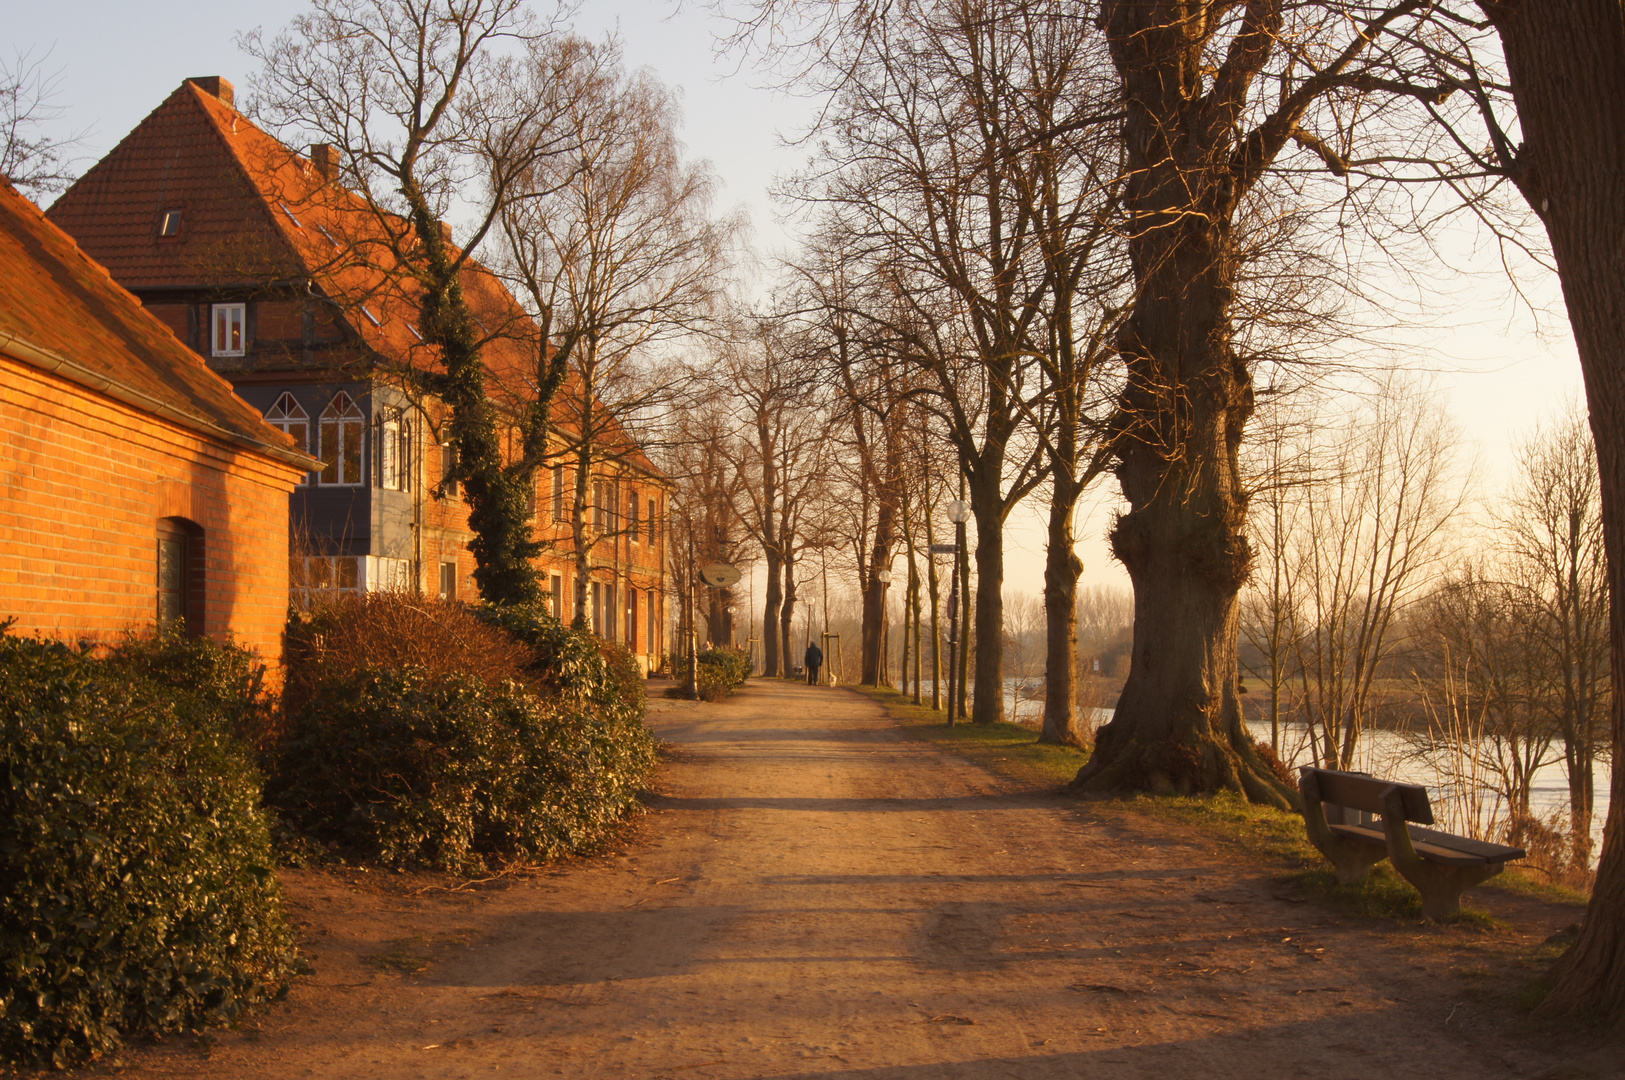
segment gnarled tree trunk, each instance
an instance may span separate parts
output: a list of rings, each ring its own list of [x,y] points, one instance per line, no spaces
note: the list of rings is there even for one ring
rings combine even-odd
[[[1625,252],[1625,55],[1625,7],[1620,0],[1548,0],[1544,3],[1480,0],[1503,42],[1524,141],[1514,179],[1548,229],[1581,364],[1597,452],[1610,599],[1612,694],[1611,727],[1616,748],[1625,741],[1625,511],[1625,301],[1620,252]],[[1544,1011],[1608,1016],[1615,1024],[1625,1020],[1625,769],[1615,767],[1598,876],[1580,937],[1554,968]]]

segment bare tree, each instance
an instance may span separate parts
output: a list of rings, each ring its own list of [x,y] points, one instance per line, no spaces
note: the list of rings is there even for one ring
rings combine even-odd
[[[651,376],[647,368],[670,340],[708,328],[717,310],[727,249],[736,223],[710,216],[716,181],[707,163],[684,163],[678,138],[678,99],[647,71],[626,72],[614,40],[601,45],[573,41],[574,61],[566,68],[533,58],[528,79],[569,78],[558,117],[542,138],[567,145],[562,152],[541,154],[526,146],[524,168],[495,163],[521,196],[505,201],[499,219],[503,270],[529,305],[548,347],[567,444],[563,451],[575,478],[570,522],[576,562],[573,624],[582,629],[588,624],[588,584],[595,546],[616,534],[618,514],[601,521],[590,482],[599,463],[639,453],[622,426],[671,403],[673,366]]]
[[[792,529],[806,518],[801,509],[817,495],[828,450],[827,416],[818,397],[820,381],[813,376],[806,346],[778,319],[763,319],[731,336],[722,351],[721,368],[728,382],[740,431],[735,444],[735,466],[742,479],[736,503],[737,515],[761,551],[767,568],[763,612],[764,675],[788,675],[793,665],[786,638],[786,570],[805,543]],[[788,596],[791,618],[795,598]]]
[[[1317,426],[1305,459],[1310,479],[1302,490],[1301,528],[1291,538],[1295,566],[1291,599],[1300,630],[1293,643],[1305,718],[1311,730],[1316,758],[1327,768],[1348,769],[1378,704],[1375,690],[1380,673],[1396,645],[1402,614],[1419,595],[1447,549],[1448,527],[1463,505],[1464,491],[1453,464],[1457,433],[1434,400],[1403,383],[1390,380],[1368,407],[1338,427]]]
[[[1551,728],[1561,740],[1569,790],[1569,813],[1574,865],[1583,871],[1590,866],[1595,793],[1594,764],[1605,745],[1608,702],[1608,593],[1595,444],[1583,414],[1573,406],[1550,426],[1538,430],[1519,448],[1517,480],[1499,521],[1498,533],[1509,549],[1510,574],[1520,586],[1519,634],[1539,656],[1547,687],[1538,702]]]
[[[58,90],[58,76],[46,69],[49,53],[36,57],[28,50],[17,50],[9,61],[0,59],[0,174],[36,202],[66,190],[75,178],[69,154],[81,144],[83,132],[55,139],[45,129],[63,116],[64,110],[53,103]]]
[[[257,30],[239,38],[240,47],[262,64],[253,109],[270,130],[338,148],[337,180],[361,197],[345,203],[361,216],[339,258],[363,263],[416,302],[418,335],[439,360],[440,371],[411,367],[394,372],[409,389],[434,395],[449,407],[449,439],[457,452],[454,475],[468,504],[476,580],[484,597],[498,602],[535,601],[541,593],[533,558],[540,550],[529,521],[535,469],[546,453],[551,428],[550,396],[564,372],[543,346],[544,337],[521,319],[483,327],[464,288],[477,251],[516,201],[533,193],[519,183],[570,144],[555,125],[569,81],[557,77],[572,59],[548,23],[535,21],[522,0],[313,0],[312,8],[269,41]],[[503,395],[493,395],[481,350],[497,335],[523,341],[534,359]],[[455,206],[470,220],[460,248],[444,222]],[[504,428],[517,429],[516,449],[504,453]]]
[[[1540,700],[1546,677],[1537,651],[1526,634],[1527,598],[1515,584],[1470,566],[1445,578],[1418,603],[1416,672],[1430,726],[1433,757],[1442,758],[1459,827],[1473,835],[1491,833],[1513,845],[1524,846],[1537,823],[1531,808],[1535,773],[1549,762],[1553,731],[1542,712]]]

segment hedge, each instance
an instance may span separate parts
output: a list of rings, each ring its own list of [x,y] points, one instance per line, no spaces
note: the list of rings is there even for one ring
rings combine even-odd
[[[561,626],[550,615],[527,607],[478,610],[481,621],[525,646],[524,683],[459,674],[420,666],[317,669],[298,676],[311,691],[287,717],[269,795],[287,821],[303,834],[356,857],[398,867],[477,872],[594,848],[610,837],[620,819],[631,810],[655,763],[656,747],[643,722],[642,678],[627,652]]]
[[[173,635],[149,642],[130,641],[109,660],[61,644],[0,634],[0,882],[0,1057],[15,1064],[65,1066],[109,1053],[126,1039],[229,1022],[248,1006],[278,994],[294,967],[293,938],[275,879],[266,822],[260,808],[261,782],[250,751],[231,729],[258,706],[247,653]]]

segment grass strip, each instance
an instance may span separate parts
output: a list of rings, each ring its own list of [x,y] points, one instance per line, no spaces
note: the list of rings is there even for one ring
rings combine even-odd
[[[1142,793],[1092,801],[1096,809],[1118,808],[1193,829],[1276,869],[1280,881],[1298,888],[1306,897],[1363,917],[1420,920],[1420,895],[1385,862],[1378,864],[1364,882],[1349,887],[1338,883],[1333,869],[1308,840],[1299,814],[1252,804],[1231,792],[1207,796],[1170,796]],[[852,685],[847,687],[877,702],[910,735],[980,765],[1000,776],[1035,788],[1056,790],[1069,783],[1088,758],[1088,750],[1040,743],[1032,730],[1012,723],[989,724],[961,723],[947,727],[945,711],[911,703],[910,697],[891,689]],[[1542,883],[1514,867],[1484,885],[1567,905],[1584,906],[1588,898],[1574,889]],[[1464,906],[1455,923],[1489,929],[1500,924],[1484,912]]]

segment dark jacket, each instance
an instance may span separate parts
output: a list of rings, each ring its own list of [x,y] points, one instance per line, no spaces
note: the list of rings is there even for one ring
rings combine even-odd
[[[816,667],[821,666],[824,660],[824,655],[821,649],[815,644],[808,646],[804,656],[804,664],[808,667]]]

